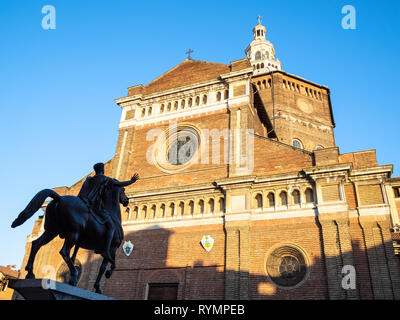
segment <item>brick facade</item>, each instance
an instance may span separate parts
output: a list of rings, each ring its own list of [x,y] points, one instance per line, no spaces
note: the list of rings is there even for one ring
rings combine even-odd
[[[125,190],[131,201],[127,209],[122,207],[123,227],[126,241],[130,240],[135,246],[131,255],[127,257],[121,248],[117,251],[117,267],[111,279],[101,281],[105,294],[120,299],[147,299],[150,284],[178,284],[177,299],[398,299],[400,295],[399,268],[393,247],[393,228],[399,220],[400,202],[391,189],[399,181],[391,177],[392,165],[378,165],[374,150],[340,154],[334,138],[334,123],[329,89],[280,70],[256,75],[249,61],[243,58],[228,65],[187,60],[148,84],[129,87],[127,96],[116,100],[122,111],[116,154],[106,165],[106,174],[120,180],[128,180],[134,172],[140,173],[140,180]],[[164,163],[173,141],[169,134],[175,126],[178,130],[188,130],[199,137],[196,156],[200,155],[209,162],[194,161],[195,157],[182,164]],[[45,277],[50,265],[55,279],[63,263],[59,253],[63,240],[57,238],[39,251],[34,268],[37,277]],[[78,286],[91,290],[101,261],[99,256],[82,249],[77,256],[83,271]],[[354,266],[356,273],[356,288],[343,288],[344,266]],[[43,218],[39,218],[28,241],[22,271],[28,257],[31,243],[43,230]],[[61,195],[77,195],[84,178],[71,187],[54,188]],[[215,240],[210,252],[203,248],[201,241],[206,234]],[[293,145],[294,138],[301,142],[302,149]],[[167,133],[167,138],[163,139],[161,133]]]

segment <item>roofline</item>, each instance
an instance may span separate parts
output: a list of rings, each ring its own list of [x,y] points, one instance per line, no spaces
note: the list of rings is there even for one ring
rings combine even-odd
[[[393,177],[388,179],[387,180],[388,183],[393,184],[391,183],[395,184],[396,187],[398,183],[400,186],[400,177]]]
[[[226,64],[222,63],[214,62],[200,60],[190,59],[186,58],[188,59],[186,59],[172,68],[163,73],[159,76],[148,83],[143,87],[145,87],[149,85],[162,77],[167,74],[171,72],[177,68],[182,64],[186,62],[200,62],[205,63],[218,64],[223,65],[229,67],[230,65],[231,64]]]
[[[313,156],[314,153],[310,151],[303,149],[297,148],[291,145],[266,137],[255,133],[250,133],[256,137],[269,141],[273,143],[275,143],[279,145],[284,146],[296,151],[299,151],[310,156]]]

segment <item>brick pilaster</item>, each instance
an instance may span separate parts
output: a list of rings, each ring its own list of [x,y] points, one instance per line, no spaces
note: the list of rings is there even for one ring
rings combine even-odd
[[[388,226],[385,226],[385,222],[369,221],[364,221],[360,218],[360,223],[363,229],[367,251],[368,261],[374,297],[376,299],[400,299],[400,278],[396,263],[391,239]]]
[[[239,299],[240,283],[239,277],[240,265],[239,253],[240,243],[240,231],[236,228],[226,227],[226,242],[225,281],[225,299],[230,300],[235,300]]]
[[[249,281],[250,259],[250,243],[249,235],[250,237],[249,227],[246,221],[246,224],[241,223],[240,225],[236,224],[233,226],[226,227],[226,251],[225,274],[225,299],[234,299],[249,300]]]
[[[239,284],[239,298],[242,300],[249,300],[249,282],[250,260],[250,255],[249,238],[250,236],[248,227],[243,227],[239,229],[239,249],[239,277],[240,275]]]
[[[321,220],[320,223],[322,228],[323,240],[323,244],[325,256],[325,262],[327,274],[328,287],[329,299],[334,300],[342,299],[346,299],[346,294],[341,286],[342,276],[341,272],[343,265],[342,257],[341,253],[339,231],[337,223],[333,220]]]
[[[323,240],[323,244],[325,255],[325,262],[327,274],[329,298],[332,300],[345,299],[359,299],[359,294],[358,289],[343,289],[342,284],[343,276],[342,272],[343,266],[348,265],[355,267],[355,263],[353,255],[349,225],[349,220],[343,216],[336,220],[330,218],[326,218],[319,216],[320,223],[322,228]]]

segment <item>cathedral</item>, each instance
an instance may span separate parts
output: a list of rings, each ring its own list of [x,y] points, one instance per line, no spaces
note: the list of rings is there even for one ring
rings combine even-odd
[[[121,110],[118,141],[114,158],[105,163],[105,175],[125,182],[137,171],[141,179],[125,189],[130,205],[121,208],[124,240],[116,255],[116,268],[111,278],[101,280],[104,295],[126,300],[161,299],[195,300],[221,299],[400,299],[399,255],[400,251],[400,178],[392,178],[393,165],[378,165],[375,149],[341,154],[334,135],[335,123],[329,88],[283,70],[272,43],[267,40],[267,31],[260,21],[252,30],[253,40],[245,50],[245,57],[227,64],[193,60],[190,56],[185,60],[146,85],[139,84],[129,87],[127,95],[114,100]],[[42,248],[36,258],[34,269],[37,278],[46,277],[59,281],[68,281],[68,268],[59,253],[64,240],[57,238]],[[75,263],[79,271],[78,287],[92,290],[102,258],[91,251],[80,249]],[[22,278],[32,242],[42,234],[45,214],[36,220],[32,233],[27,239],[26,252],[21,268]],[[59,195],[77,195],[86,177],[70,187],[53,188]]]

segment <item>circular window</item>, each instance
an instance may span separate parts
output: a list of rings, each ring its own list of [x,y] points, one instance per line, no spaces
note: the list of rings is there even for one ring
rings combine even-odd
[[[171,173],[183,170],[187,167],[197,162],[199,155],[198,151],[201,141],[199,130],[191,125],[185,125],[165,131],[165,134],[159,136],[159,138],[155,144],[153,150],[153,163],[161,170],[165,172]]]
[[[305,280],[308,269],[305,254],[296,247],[289,245],[284,245],[273,250],[268,256],[266,260],[266,271],[270,278],[275,284],[284,288],[291,288],[296,286]]]
[[[198,140],[197,136],[193,131],[185,129],[178,131],[177,135],[171,142],[169,146],[168,155],[168,162],[173,165],[181,165],[186,163],[192,159],[198,148]]]
[[[56,275],[57,281],[61,282],[66,283],[68,284],[70,279],[70,271],[66,263],[64,261],[59,268]],[[74,265],[78,272],[78,283],[80,279],[82,272],[82,266],[79,260],[77,259],[76,258]]]

